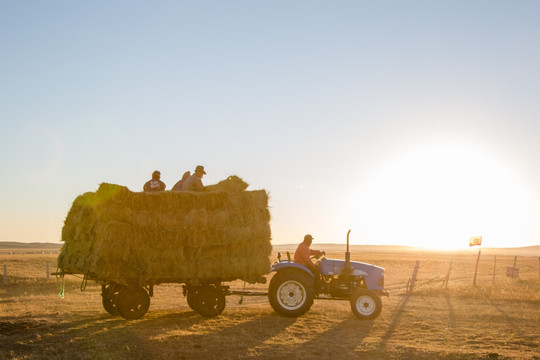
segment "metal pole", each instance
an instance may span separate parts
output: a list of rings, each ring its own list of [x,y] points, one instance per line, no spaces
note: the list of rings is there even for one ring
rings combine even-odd
[[[46,265],[46,280],[49,281],[49,272],[50,274],[49,267],[49,263],[47,260]]]
[[[3,265],[4,274],[3,275],[3,285],[7,285],[7,266],[5,265]]]
[[[477,271],[479,262],[480,254],[481,254],[481,250],[479,250],[476,263],[475,270],[474,278],[473,282],[473,286],[476,286]]]

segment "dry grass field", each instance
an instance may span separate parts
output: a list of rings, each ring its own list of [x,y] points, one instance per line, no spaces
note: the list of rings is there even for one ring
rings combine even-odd
[[[386,268],[386,285],[391,294],[389,298],[383,298],[383,313],[374,321],[358,321],[351,312],[349,303],[344,301],[317,301],[307,314],[298,318],[285,318],[274,313],[265,297],[246,297],[240,306],[238,296],[228,296],[225,312],[217,318],[203,318],[189,308],[178,284],[156,285],[149,312],[142,319],[131,321],[109,315],[101,306],[100,286],[90,281],[82,292],[80,278],[66,275],[64,299],[58,296],[62,284],[52,276],[50,281],[45,280],[45,262],[50,261],[51,272],[55,270],[56,254],[0,254],[0,271],[6,264],[8,284],[0,286],[0,359],[322,359],[540,359],[540,288],[538,256],[518,257],[519,279],[506,278],[506,266],[513,266],[514,256],[497,255],[494,281],[494,255],[482,254],[476,288],[472,287],[476,252],[388,252],[352,252],[352,259],[375,264]],[[405,290],[413,271],[416,259],[420,261],[416,288],[410,295]],[[447,288],[442,283],[451,263],[452,267]],[[343,252],[330,253],[328,257],[343,258]],[[244,283],[236,282],[231,284],[234,289],[242,289]],[[248,289],[265,290],[264,286],[247,286]]]

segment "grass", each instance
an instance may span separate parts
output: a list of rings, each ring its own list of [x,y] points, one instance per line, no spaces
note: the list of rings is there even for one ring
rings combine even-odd
[[[80,291],[81,279],[66,276],[65,299],[59,298],[60,283],[55,280],[45,281],[44,263],[51,260],[51,271],[54,271],[55,255],[0,255],[0,263],[17,273],[7,286],[0,286],[0,359],[283,359],[287,358],[331,360],[340,359],[540,359],[540,286],[537,257],[519,257],[517,265],[520,269],[519,280],[506,278],[506,266],[513,266],[514,257],[497,256],[496,278],[493,284],[493,257],[481,257],[476,287],[472,286],[476,253],[365,253],[353,252],[352,259],[379,265],[386,268],[386,285],[392,296],[383,299],[383,311],[375,321],[358,321],[351,312],[347,301],[316,301],[309,313],[298,318],[285,318],[274,313],[265,297],[245,297],[243,305],[238,304],[239,296],[228,297],[226,310],[220,317],[209,319],[203,318],[189,309],[179,284],[164,284],[155,287],[150,309],[141,320],[129,321],[108,315],[101,306],[100,286],[90,281],[84,292]],[[420,261],[417,285],[412,294],[406,295],[405,290],[416,260]],[[451,261],[453,266],[447,288],[442,282],[448,271]],[[243,283],[234,281],[231,288],[242,289]],[[343,258],[343,253],[330,253],[328,257]],[[254,290],[265,290],[265,285],[247,287]]]

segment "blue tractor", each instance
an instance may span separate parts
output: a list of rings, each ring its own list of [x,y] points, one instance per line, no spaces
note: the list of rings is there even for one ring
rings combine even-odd
[[[371,320],[376,318],[382,310],[381,296],[389,296],[388,292],[384,290],[384,268],[360,262],[350,261],[349,242],[350,229],[347,235],[347,248],[344,260],[326,259],[324,252],[317,258],[317,266],[320,273],[318,277],[306,267],[291,260],[289,252],[286,260],[282,260],[279,252],[278,259],[273,265],[271,271],[275,273],[269,284],[268,297],[272,308],[279,314],[284,316],[295,317],[305,314],[311,307],[315,299],[326,300],[346,300],[350,302],[352,311],[360,320]]]

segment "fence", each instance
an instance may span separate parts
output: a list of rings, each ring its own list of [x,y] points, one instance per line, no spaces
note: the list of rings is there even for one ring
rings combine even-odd
[[[50,255],[28,255],[16,255],[0,256],[0,271],[2,271],[2,276],[1,285],[5,286],[21,283],[45,281],[49,281],[54,278],[50,274],[56,270],[56,265],[57,263],[56,256]]]
[[[406,293],[411,293],[415,287],[441,287],[448,288],[449,282],[455,285],[465,286],[490,285],[495,285],[504,281],[515,281],[519,279],[526,281],[536,281],[540,280],[540,257],[529,257],[486,255],[481,256],[474,254],[475,262],[470,256],[467,258],[459,258],[456,265],[456,259],[446,260],[447,264],[447,270],[444,269],[443,261],[434,262],[433,259],[425,259],[422,261],[417,260],[405,288]]]

